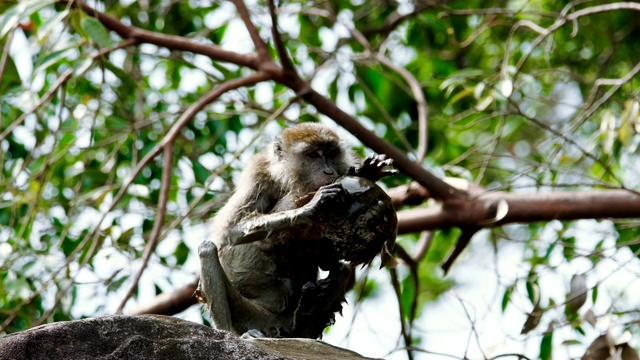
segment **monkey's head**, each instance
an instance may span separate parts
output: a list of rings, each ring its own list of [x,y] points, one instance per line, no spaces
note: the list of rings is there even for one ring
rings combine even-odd
[[[316,191],[319,187],[333,183],[339,177],[346,174],[353,162],[350,148],[346,145],[334,131],[328,127],[317,123],[305,123],[287,129],[275,141],[272,148],[274,153],[272,158],[271,169],[272,175],[281,180],[288,188],[302,192]]]

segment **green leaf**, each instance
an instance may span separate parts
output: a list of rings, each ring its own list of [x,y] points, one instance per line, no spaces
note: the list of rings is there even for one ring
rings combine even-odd
[[[211,174],[204,166],[197,161],[193,161],[192,164],[195,178],[197,183],[200,184],[205,184],[208,178]]]
[[[548,360],[552,358],[552,354],[553,332],[551,332],[544,335],[541,341],[540,348],[540,359],[543,360]]]
[[[140,87],[137,82],[135,82],[131,76],[121,69],[112,64],[110,61],[104,61],[105,68],[112,72],[112,73],[117,77],[126,85],[131,89],[141,88]]]
[[[90,37],[82,25],[83,21],[87,16],[81,9],[73,9],[70,16],[70,21],[74,29],[85,39],[90,39]]]
[[[410,315],[411,311],[412,304],[414,300],[414,295],[416,290],[414,284],[413,275],[407,273],[407,276],[403,279],[401,289],[401,304],[403,311],[403,315],[408,319]]]
[[[587,292],[586,280],[583,275],[579,274],[575,274],[571,279],[570,284],[570,291],[567,295],[567,312],[577,312],[585,303],[587,299]]]
[[[66,8],[45,22],[42,26],[37,29],[37,35],[38,41],[43,42],[53,30],[56,25],[62,22],[64,18],[70,14],[70,9]]]
[[[184,265],[190,253],[190,249],[182,242],[180,242],[176,248],[175,252],[174,253],[178,265]]]
[[[359,298],[361,299],[365,299],[370,297],[375,296],[378,285],[376,281],[367,277],[367,278],[363,279],[364,283],[362,287],[361,288]]]
[[[59,62],[60,61],[68,59],[70,55],[77,51],[78,45],[76,44],[72,44],[67,47],[60,50],[55,51],[41,58],[36,61],[35,68],[32,74],[36,74]]]
[[[6,63],[5,67],[5,71],[2,78],[0,85],[0,93],[4,94],[11,88],[18,86],[22,84],[17,68],[12,58],[9,56]]]
[[[83,27],[92,40],[101,47],[105,47],[106,48],[111,47],[111,41],[109,37],[109,33],[102,23],[96,19],[92,17],[86,17],[82,23]]]
[[[8,32],[17,27],[20,21],[28,17],[32,14],[56,2],[53,0],[28,0],[26,1],[22,1],[8,9],[1,18],[0,27],[0,38],[4,37]]]
[[[563,247],[564,251],[563,251],[565,259],[570,260],[573,258],[575,251],[575,237],[571,237],[563,239]]]
[[[532,282],[528,281],[527,280],[526,287],[527,295],[529,299],[534,306],[538,304],[540,300],[540,290],[538,284],[537,286],[537,281]]]
[[[507,289],[506,289],[502,299],[501,309],[504,314],[504,312],[510,300],[510,297],[514,287],[514,285],[507,287]]]

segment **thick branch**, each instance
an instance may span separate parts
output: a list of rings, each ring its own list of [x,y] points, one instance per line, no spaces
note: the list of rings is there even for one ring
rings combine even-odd
[[[484,228],[519,222],[535,222],[539,221],[614,218],[640,218],[640,195],[631,191],[621,190],[602,190],[600,191],[564,191],[548,193],[521,194],[515,193],[491,192],[480,196],[467,202],[460,202],[454,206],[443,206],[439,204],[430,207],[407,210],[398,212],[399,227],[398,232],[402,234],[426,230],[456,227],[465,227],[480,224],[485,220],[494,216],[495,206],[502,200],[506,201],[508,208],[506,216],[491,224],[484,224]]]
[[[151,301],[128,312],[127,315],[159,314],[168,315],[173,315],[181,312],[196,304],[197,300],[193,295],[197,287],[198,279],[195,279],[194,281],[172,292],[164,293],[160,294]]]
[[[261,70],[260,81],[272,79],[291,88],[299,94],[304,95],[305,100],[315,106],[319,111],[328,116],[353,134],[367,146],[394,159],[396,167],[406,173],[428,189],[434,197],[441,199],[458,198],[463,198],[465,193],[452,187],[423,168],[418,164],[392,145],[382,140],[373,133],[365,128],[355,119],[340,109],[332,102],[316,92],[310,89],[309,85],[297,76],[291,77],[273,63],[270,58],[266,58],[234,53],[209,44],[202,44],[180,37],[161,34],[139,29],[131,26],[127,26],[114,17],[104,14],[81,2],[81,6],[83,10],[103,23],[104,26],[123,37],[134,39],[138,42],[149,43],[166,47],[172,50],[183,50],[208,56],[216,60],[232,62],[238,65]],[[257,33],[254,26],[250,26],[247,10],[241,0],[235,0],[236,5],[247,26],[254,41],[258,43]],[[142,160],[149,161],[159,153],[161,148],[157,146]],[[64,3],[68,3],[72,0],[60,0]],[[126,191],[128,184],[122,188]],[[180,126],[173,127],[179,130]],[[142,166],[135,169],[141,170]]]

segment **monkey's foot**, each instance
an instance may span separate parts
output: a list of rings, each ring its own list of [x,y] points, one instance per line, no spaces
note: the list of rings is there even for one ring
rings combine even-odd
[[[309,282],[302,287],[302,294],[298,306],[294,316],[293,335],[297,337],[316,338],[320,337],[324,328],[331,325],[335,322],[335,312],[341,312],[344,299],[344,290],[339,286],[340,282],[330,277],[316,282]]]
[[[206,298],[202,289],[202,281],[199,281],[197,287],[192,296],[194,296],[197,300],[198,302],[206,304],[207,302]]]

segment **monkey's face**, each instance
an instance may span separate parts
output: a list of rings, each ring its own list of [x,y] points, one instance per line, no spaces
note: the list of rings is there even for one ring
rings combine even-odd
[[[280,179],[292,189],[303,193],[315,191],[322,186],[332,183],[339,177],[346,174],[352,164],[347,155],[351,150],[345,145],[334,131],[323,125],[315,123],[303,123],[284,131],[274,143],[275,158],[276,162],[271,168],[271,175]]]
[[[295,172],[294,176],[301,187],[303,191],[307,192],[316,190],[322,186],[333,183],[339,176],[343,175],[345,171],[340,147],[333,144],[312,145],[307,143],[298,143],[293,146],[292,152],[294,156],[293,160]]]

